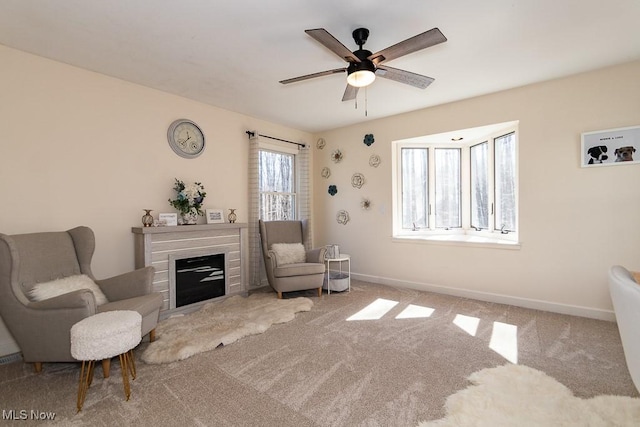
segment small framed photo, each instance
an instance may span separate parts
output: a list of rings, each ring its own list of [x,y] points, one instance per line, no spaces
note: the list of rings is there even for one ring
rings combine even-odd
[[[159,213],[158,220],[159,225],[162,226],[177,226],[177,213]]]
[[[620,165],[636,163],[640,163],[640,130],[640,126],[629,127],[582,133],[581,138],[581,167],[590,167]]]
[[[207,224],[221,223],[225,223],[224,217],[224,213],[223,209],[206,209],[206,216]]]

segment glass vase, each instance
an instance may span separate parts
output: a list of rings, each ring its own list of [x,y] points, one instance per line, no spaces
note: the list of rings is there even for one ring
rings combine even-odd
[[[152,210],[150,209],[143,209],[145,212],[141,219],[142,223],[144,227],[150,227],[152,226],[154,222],[154,218],[151,214]]]
[[[235,223],[236,219],[237,221],[237,216],[235,212],[236,209],[230,209],[229,208],[230,212],[228,215],[229,224],[230,223]]]

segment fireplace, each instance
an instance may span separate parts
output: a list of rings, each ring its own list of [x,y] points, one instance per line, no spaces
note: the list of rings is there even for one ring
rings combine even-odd
[[[169,256],[170,296],[170,308],[174,309],[198,303],[226,295],[227,283],[226,253],[191,253]]]
[[[155,227],[133,227],[135,250],[135,267],[153,266],[155,270],[152,286],[153,290],[162,294],[163,300],[160,317],[164,319],[177,314],[191,312],[206,302],[195,303],[176,308],[175,280],[176,260],[209,255],[224,254],[224,295],[213,299],[219,300],[236,295],[247,295],[248,261],[247,263],[248,247],[247,225],[240,223],[200,224],[199,225]],[[221,288],[220,283],[213,281]]]

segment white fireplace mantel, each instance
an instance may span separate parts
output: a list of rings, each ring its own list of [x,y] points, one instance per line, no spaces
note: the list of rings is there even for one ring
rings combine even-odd
[[[153,291],[163,293],[164,302],[161,311],[161,317],[166,317],[171,314],[195,309],[196,303],[184,308],[170,309],[170,260],[190,253],[199,254],[207,252],[215,253],[222,252],[228,255],[227,264],[227,282],[225,296],[216,299],[221,299],[234,295],[242,294],[246,296],[248,288],[246,284],[248,276],[247,271],[248,266],[247,257],[247,224],[241,223],[227,223],[223,224],[191,225],[156,227],[132,227],[131,231],[134,235],[135,253],[135,265],[137,269],[146,266],[152,266],[156,269],[153,281]]]

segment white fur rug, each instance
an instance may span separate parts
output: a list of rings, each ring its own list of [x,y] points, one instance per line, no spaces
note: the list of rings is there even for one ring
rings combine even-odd
[[[603,395],[588,399],[576,398],[569,389],[544,373],[525,366],[515,365],[506,365],[499,367],[485,369],[472,374],[469,378],[473,385],[448,397],[445,406],[447,414],[445,418],[430,422],[421,422],[418,427],[448,427],[489,426],[493,427],[506,426],[640,426],[640,399],[620,396]]]
[[[220,302],[208,303],[198,311],[182,316],[173,317],[160,322],[156,329],[156,340],[147,347],[141,357],[144,362],[151,364],[168,363],[185,359],[202,352],[214,349],[220,345],[227,345],[247,336],[263,333],[273,324],[284,323],[293,320],[296,312],[310,311],[313,303],[310,299],[302,297],[287,299],[279,299],[272,293],[255,293],[248,297],[234,296]]]

